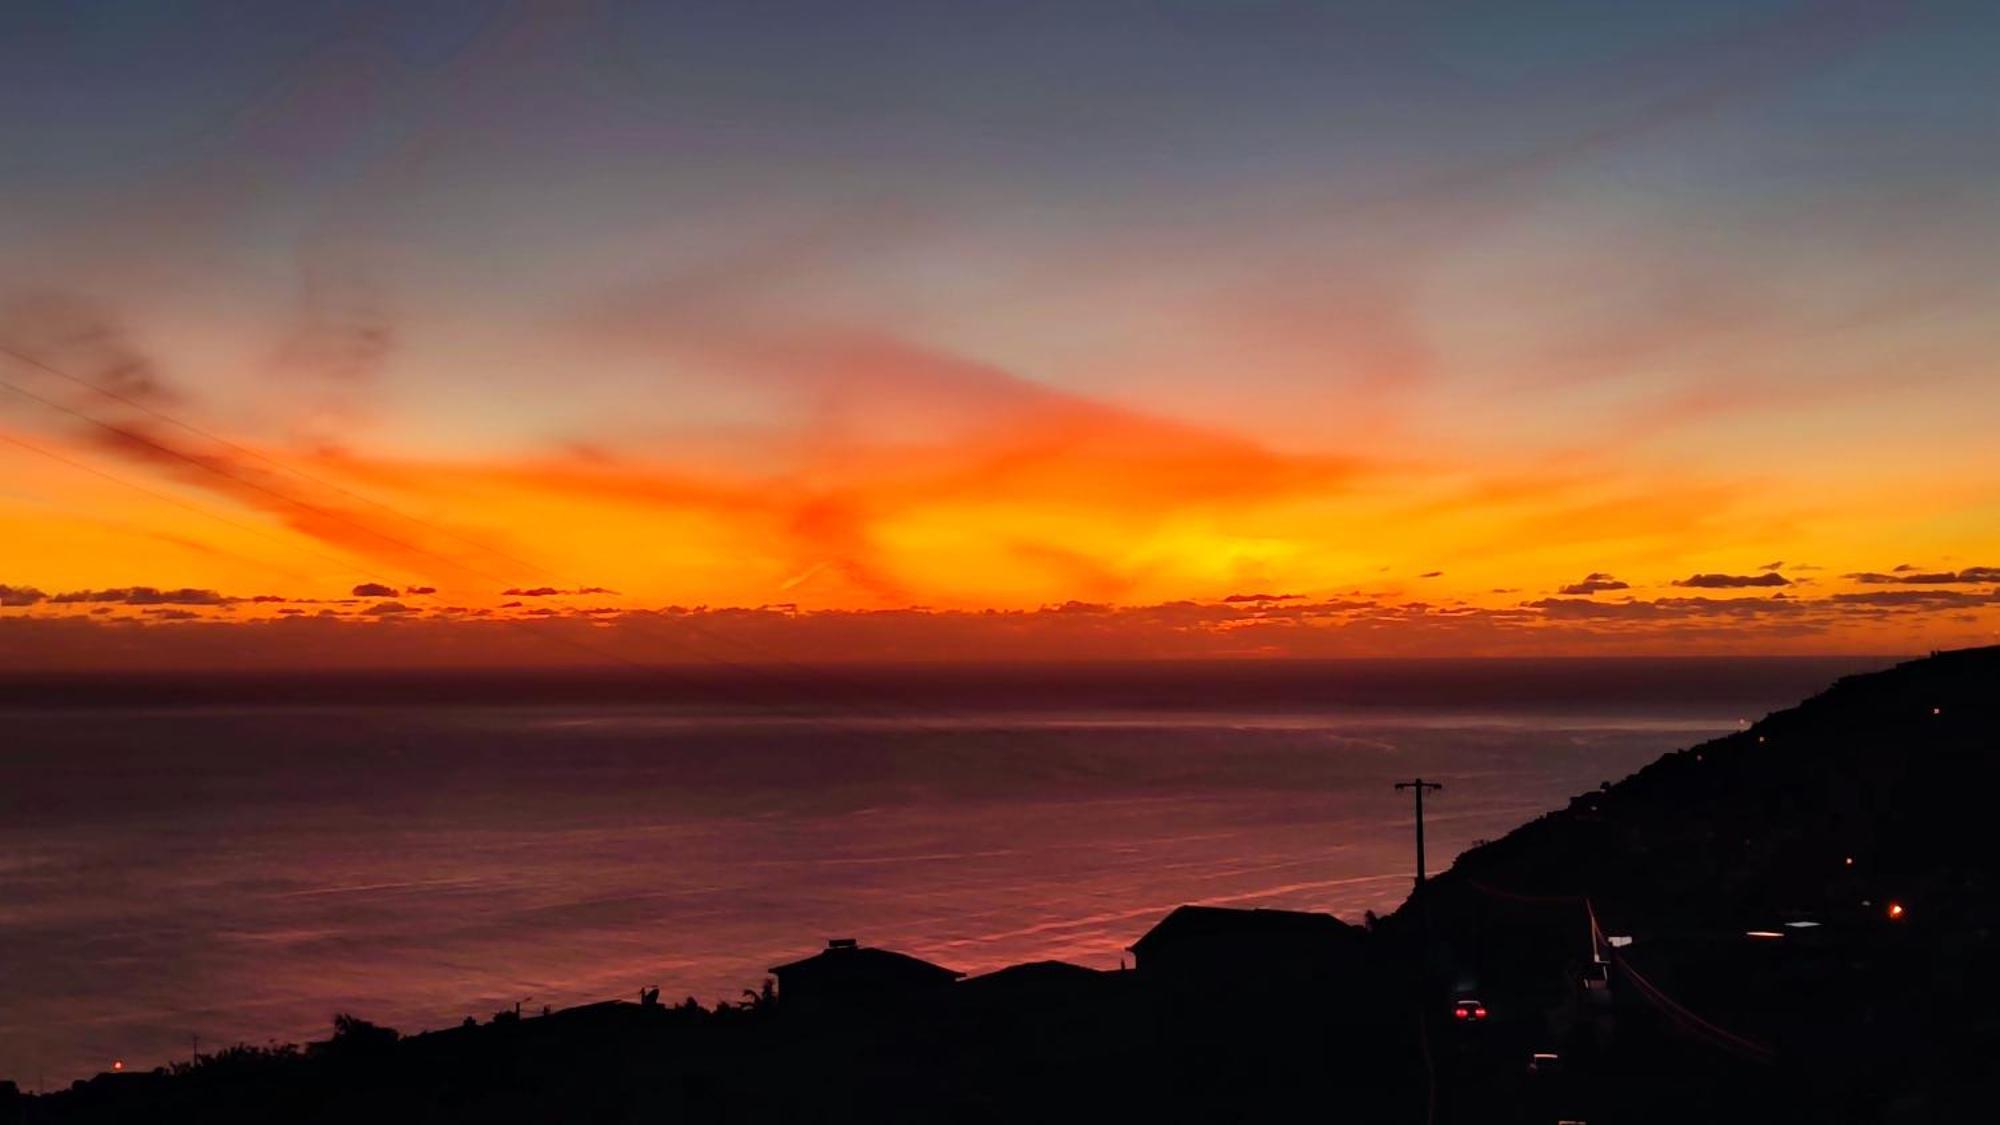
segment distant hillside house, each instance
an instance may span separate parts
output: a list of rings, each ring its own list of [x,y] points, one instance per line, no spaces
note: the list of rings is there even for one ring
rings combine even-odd
[[[1177,908],[1130,947],[1139,973],[1162,977],[1280,979],[1326,975],[1356,967],[1363,952],[1364,931],[1327,914],[1270,909],[1241,909],[1187,905]]]
[[[1017,1006],[1035,1010],[1066,1003],[1092,1001],[1104,995],[1106,988],[1116,986],[1118,974],[1055,960],[1046,960],[1010,966],[965,980],[958,990],[965,1002],[974,1005]]]
[[[850,1004],[904,998],[941,988],[965,975],[906,954],[859,946],[855,938],[831,939],[827,948],[814,956],[768,969],[778,982],[780,1001],[789,1002]]]

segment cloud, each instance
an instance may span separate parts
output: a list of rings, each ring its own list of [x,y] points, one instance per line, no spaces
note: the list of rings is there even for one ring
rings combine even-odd
[[[147,586],[125,588],[73,591],[56,594],[49,598],[50,604],[79,604],[112,603],[140,606],[159,605],[190,605],[217,606],[233,604],[240,600],[212,590],[187,588],[164,590]]]
[[[1425,572],[1419,575],[1420,578],[1428,579],[1442,577],[1444,572],[1440,570]]]
[[[1754,576],[1708,573],[1696,574],[1685,579],[1675,580],[1672,584],[1678,587],[1720,589],[1789,586],[1792,582],[1776,572],[1766,572]]]
[[[268,468],[254,451],[232,443],[191,439],[153,417],[128,414],[115,422],[102,404],[90,404],[89,408],[57,407],[75,415],[79,432],[94,448],[166,473],[178,480],[278,517],[293,531],[346,551],[386,560],[417,572],[432,572],[442,567],[466,569],[443,549],[425,544],[419,531],[436,531],[401,520],[396,531],[385,530],[376,518],[346,507],[327,493],[337,492]]]
[[[1974,566],[1957,571],[1921,572],[1906,564],[1896,568],[1893,573],[1865,572],[1848,573],[1845,577],[1863,584],[1900,584],[1923,585],[1970,584],[2000,582],[2000,566]]]
[[[1231,594],[1223,599],[1224,604],[1251,603],[1266,603],[1299,600],[1304,596],[1296,594],[1280,594],[1257,593],[1253,594]]]
[[[757,552],[772,556],[793,589],[809,576],[818,599],[893,606],[925,599],[939,576],[933,568],[912,566],[883,534],[913,517],[928,520],[969,505],[1002,509],[1053,505],[1065,512],[1101,512],[1106,535],[1122,526],[1135,534],[1170,515],[1337,494],[1370,466],[1350,456],[1278,451],[1228,429],[1178,419],[1055,386],[995,362],[862,322],[828,321],[773,300],[769,281],[785,276],[783,264],[753,261],[746,277],[726,254],[723,261],[615,292],[579,308],[574,323],[579,346],[608,350],[617,363],[669,364],[690,390],[703,387],[781,420],[718,449],[699,477],[659,467],[640,480],[601,463],[566,466],[568,484],[639,496],[649,489],[679,507],[714,511],[758,527]],[[1134,564],[1122,564],[1089,584],[1048,582],[1054,592],[1124,597]],[[1073,547],[1064,536],[1049,536],[1032,562],[1060,574]],[[989,550],[1019,553],[1021,536],[1010,527]]]
[[[0,607],[17,607],[34,605],[43,601],[46,597],[45,592],[33,587],[18,587],[0,584]]]
[[[1073,600],[1045,607],[1040,612],[1060,614],[1109,614],[1115,612],[1116,607],[1102,603],[1091,603]]]
[[[1782,618],[1818,612],[1826,603],[1803,600],[1781,592],[1763,596],[1719,598],[1704,596],[1668,597],[1649,600],[1628,600],[1608,603],[1585,599],[1547,599],[1523,604],[1527,607],[1542,610],[1552,618],[1577,617],[1618,618],[1652,620],[1688,620],[1704,618],[1724,618],[1748,622],[1761,618]]]
[[[1837,593],[1828,600],[1842,604],[1860,604],[1881,607],[1932,608],[1983,606],[2000,604],[2000,591],[1980,593],[1931,589]]]
[[[1561,587],[1558,592],[1564,595],[1580,595],[1587,596],[1598,592],[1629,589],[1629,584],[1607,573],[1601,572],[1592,572],[1581,581]]]
[[[515,597],[542,597],[563,595],[567,592],[553,587],[542,586],[542,587],[525,588],[513,587],[502,591],[502,596]]]
[[[683,664],[719,645],[770,652],[803,662],[883,660],[1109,659],[1303,657],[1742,652],[1748,644],[1769,651],[1826,652],[1862,631],[1900,648],[1931,640],[1975,644],[1980,623],[1999,620],[2000,592],[1904,587],[1805,599],[1786,592],[1608,601],[1585,597],[1553,597],[1501,608],[1391,601],[1359,597],[1245,603],[1173,601],[1139,606],[1069,600],[1033,610],[803,610],[795,606],[591,611],[521,605],[486,616],[424,613],[396,601],[375,601],[357,613],[238,618],[194,628],[167,628],[123,616],[103,619],[31,610],[0,616],[0,668],[219,667],[530,667],[611,660]],[[395,624],[369,628],[355,618]]]
[[[353,587],[351,592],[355,597],[376,598],[388,598],[397,596],[398,592],[396,588],[387,585],[376,583],[363,583]]]
[[[1758,569],[1765,571],[1776,571],[1781,569],[1784,565],[1784,561],[1780,560],[1761,565]]]
[[[429,586],[413,586],[405,589],[403,594],[412,596],[421,595],[431,595],[437,592],[435,587]]]
[[[109,314],[87,301],[67,294],[45,293],[13,301],[0,314],[0,345],[19,352],[31,364],[61,371],[84,380],[116,396],[142,402],[164,403],[175,398],[157,367]]]
[[[166,412],[181,401],[156,364],[109,315],[80,300],[56,294],[17,301],[0,308],[0,349],[29,365],[80,386],[60,386],[51,381],[46,394],[38,394],[52,409],[68,416],[75,437],[98,450],[280,518],[292,530],[340,549],[387,560],[420,574],[443,568],[465,569],[432,535],[457,540],[453,533],[406,518],[393,522],[350,506],[351,493],[294,472],[279,471],[255,449],[187,425]]]
[[[304,270],[297,314],[272,363],[278,370],[336,382],[365,381],[378,371],[393,346],[394,332],[378,288],[352,275],[340,275],[310,266]]]
[[[1919,568],[1909,563],[1903,563],[1892,568],[1894,573],[1904,573],[1914,571]]]

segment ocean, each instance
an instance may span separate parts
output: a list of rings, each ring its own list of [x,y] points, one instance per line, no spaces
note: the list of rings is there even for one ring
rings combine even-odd
[[[1426,805],[1431,868],[1665,752],[1715,735],[1885,659],[1319,663],[749,672],[730,668],[667,683],[571,676],[9,682],[0,695],[0,1078],[49,1088],[122,1062],[141,1069],[230,1044],[323,1039],[336,1011],[415,1031],[514,1007],[570,1006],[659,987],[666,999],[733,1000],[777,965],[849,936],[973,973],[1044,957],[1115,969],[1132,941],[1175,905],[1190,902],[1330,911],[1352,921],[1402,902],[1414,870],[1410,800],[1391,784],[1418,774],[1446,785]]]

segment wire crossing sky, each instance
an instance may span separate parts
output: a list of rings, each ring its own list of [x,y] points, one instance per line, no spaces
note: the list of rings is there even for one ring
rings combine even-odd
[[[783,660],[1907,650],[1989,642],[2000,632],[2000,320],[2000,11],[1988,3],[1120,3],[12,4],[0,23],[0,668],[545,663],[600,648],[622,660],[675,660],[716,641]]]

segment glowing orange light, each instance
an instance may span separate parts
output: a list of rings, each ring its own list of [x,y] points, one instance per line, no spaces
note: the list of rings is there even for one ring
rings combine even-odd
[[[1904,917],[1905,913],[1904,907],[1899,903],[1892,902],[1888,905],[1887,912],[1889,918],[1894,919],[1900,919]]]
[[[1844,866],[1851,866],[1855,863],[1853,857],[1849,856],[1844,859]]]
[[[115,1060],[112,1065],[112,1069],[114,1072],[123,1070],[124,1064],[122,1060]]]
[[[1933,716],[1937,716],[1941,714],[1941,708],[1933,707],[1931,712]]]

